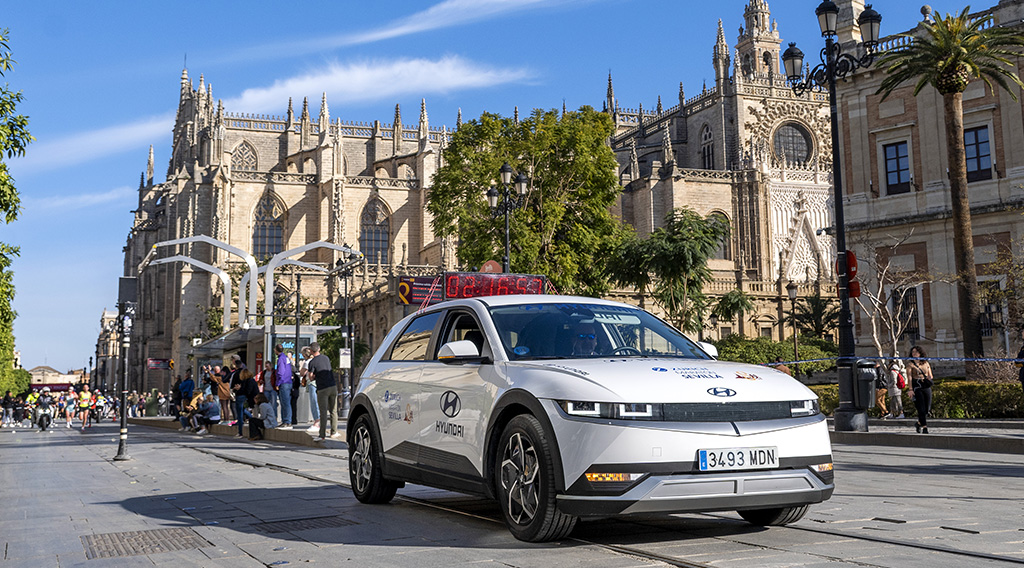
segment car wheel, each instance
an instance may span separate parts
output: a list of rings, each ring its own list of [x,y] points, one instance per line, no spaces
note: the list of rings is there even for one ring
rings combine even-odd
[[[778,526],[790,524],[800,520],[805,515],[809,508],[808,504],[800,506],[768,509],[746,510],[738,511],[738,514],[749,523],[760,526]]]
[[[560,539],[568,535],[574,527],[577,520],[575,516],[564,514],[557,509],[555,490],[556,485],[553,464],[553,453],[539,421],[531,415],[520,415],[513,418],[504,429],[499,440],[500,445],[496,453],[495,482],[496,492],[505,522],[510,531],[517,539],[529,542],[541,542]]]
[[[384,479],[382,468],[382,451],[369,415],[363,414],[357,418],[353,425],[353,431],[349,443],[349,466],[351,487],[356,498],[361,502],[371,504],[381,504],[391,502],[400,484]]]

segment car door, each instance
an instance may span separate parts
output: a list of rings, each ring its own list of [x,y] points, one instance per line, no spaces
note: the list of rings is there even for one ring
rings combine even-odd
[[[420,381],[423,395],[420,413],[423,421],[419,428],[420,451],[419,460],[423,467],[449,476],[451,481],[477,479],[483,476],[483,451],[485,444],[487,417],[499,391],[492,356],[484,362],[445,363],[436,359],[437,350],[445,343],[460,340],[473,340],[485,356],[491,355],[491,345],[481,325],[479,316],[471,309],[451,309],[439,329],[439,335],[433,349],[433,360],[424,366]]]
[[[418,447],[419,406],[423,394],[419,383],[425,365],[430,363],[429,358],[436,330],[441,320],[442,312],[433,312],[414,318],[396,338],[388,351],[381,360],[373,377],[375,383],[365,392],[373,404],[380,429],[382,445],[388,460],[412,467],[417,465]]]

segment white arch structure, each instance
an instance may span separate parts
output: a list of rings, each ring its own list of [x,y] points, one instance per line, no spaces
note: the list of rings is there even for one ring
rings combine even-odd
[[[139,275],[148,264],[153,263],[152,258],[155,254],[158,247],[169,246],[199,242],[203,242],[241,257],[247,264],[249,268],[248,277],[251,283],[254,279],[257,268],[255,257],[241,249],[205,235],[188,237],[155,243],[150,251],[140,264],[137,271]],[[250,285],[248,292],[249,301],[247,305],[250,309],[256,305],[256,285]],[[251,324],[255,322],[255,317],[245,312],[239,311],[239,322],[241,326],[245,313],[245,320]],[[243,291],[242,285],[239,287],[240,305]],[[225,322],[230,323],[226,317]]]
[[[183,262],[200,268],[217,275],[221,280],[224,288],[223,297],[223,308],[222,331],[226,332],[230,329],[231,309],[231,282],[230,277],[226,271],[222,269],[194,259],[193,258],[180,255],[150,261],[146,264],[151,265],[156,265],[177,262]]]
[[[364,254],[349,247],[323,241],[317,241],[276,254],[266,265],[265,288],[269,293],[265,293],[265,307],[264,324],[266,331],[272,329],[274,306],[273,294],[274,280],[274,270],[281,265],[290,257],[318,248],[327,248],[347,253],[361,258]],[[256,287],[250,282],[250,290]]]
[[[292,259],[286,259],[278,266],[293,265],[321,272],[328,272],[327,268],[304,262]],[[247,285],[251,276],[247,274],[240,280],[239,288],[241,289]],[[241,301],[240,313],[246,313],[247,304],[243,298]],[[257,268],[256,276],[265,273],[268,265]]]

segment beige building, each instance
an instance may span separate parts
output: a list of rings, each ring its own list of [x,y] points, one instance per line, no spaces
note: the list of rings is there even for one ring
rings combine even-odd
[[[922,275],[899,307],[892,305],[893,285],[885,285],[890,309],[907,315],[909,324],[896,344],[904,355],[912,344],[920,344],[932,356],[956,357],[962,354],[957,292],[949,277],[955,273],[952,234],[951,208],[942,98],[934,88],[928,86],[915,98],[912,84],[898,90],[884,101],[875,93],[884,75],[870,68],[858,72],[849,80],[840,82],[838,92],[842,124],[843,175],[848,239],[863,260],[879,252],[895,274],[890,280],[915,271]],[[1004,90],[989,91],[981,81],[971,83],[963,96],[965,137],[976,263],[981,285],[1005,287],[1008,280],[991,266],[999,251],[1020,245],[1024,232],[1024,99],[1015,88],[1016,101]],[[1002,323],[1011,316],[1003,305],[986,305],[982,331],[987,356],[1017,349],[1016,338],[1008,337]],[[972,17],[994,16],[995,25],[1017,25],[1024,31],[1024,0],[1002,0],[995,7],[975,13]],[[858,0],[837,1],[847,18],[838,38],[848,46],[861,38],[850,17],[856,17],[865,6]],[[859,351],[871,352],[872,340],[869,313],[855,306],[854,313]],[[882,40],[882,48],[898,47],[905,39],[892,36]],[[858,278],[873,283],[874,274],[863,274]],[[895,251],[888,250],[898,240],[903,242]]]
[[[62,373],[46,365],[34,367],[28,371],[31,376],[30,385],[30,389],[38,391],[44,387],[48,387],[54,391],[65,391],[74,385],[79,383],[83,378],[87,377],[87,373],[85,369],[77,370],[72,370],[66,373]]]
[[[448,129],[430,127],[424,102],[413,125],[404,125],[399,107],[391,124],[342,121],[330,116],[326,94],[313,112],[305,100],[297,114],[288,100],[284,116],[234,115],[213,97],[211,87],[201,75],[197,84],[183,71],[170,161],[165,181],[155,182],[152,153],[139,187],[139,201],[125,251],[125,275],[132,275],[155,242],[206,234],[263,258],[314,241],[353,245],[370,261],[348,281],[355,335],[375,349],[392,325],[412,309],[396,302],[398,275],[436,275],[455,266],[454,243],[435,239],[425,205],[433,174],[441,164]],[[729,47],[721,22],[711,54],[717,82],[687,99],[681,84],[676,106],[649,111],[620,107],[609,80],[604,110],[613,116],[617,129],[610,142],[617,156],[623,193],[614,210],[644,235],[660,225],[669,210],[686,205],[702,215],[722,215],[733,227],[732,238],[711,263],[716,279],[710,292],[717,296],[738,287],[756,297],[757,311],[732,322],[720,322],[712,337],[738,332],[781,338],[789,334],[780,324],[787,282],[800,283],[802,294],[831,293],[833,242],[821,229],[831,225],[831,151],[826,97],[820,93],[796,98],[779,73],[780,32],[765,0],[752,0],[745,8],[734,51]],[[180,373],[194,343],[221,331],[208,317],[222,302],[220,284],[207,272],[179,263],[149,266],[139,277],[139,303],[128,360],[132,388],[168,388],[172,372],[146,369],[146,359],[175,359]],[[315,310],[339,310],[344,306],[343,285],[306,268],[287,267],[274,276],[285,294],[295,289],[294,273],[302,273],[302,296],[312,298]],[[242,275],[239,259],[202,243],[161,248],[158,256],[185,255]],[[326,268],[340,260],[336,252],[320,248],[297,259]],[[250,365],[266,356],[247,352]]]

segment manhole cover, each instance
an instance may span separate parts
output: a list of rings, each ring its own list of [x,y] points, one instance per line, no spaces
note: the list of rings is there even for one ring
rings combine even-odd
[[[258,532],[265,533],[273,533],[290,532],[324,528],[331,528],[352,525],[356,522],[337,516],[329,516],[327,517],[322,517],[271,522],[252,525],[252,528]]]
[[[143,531],[134,531],[82,536],[81,539],[88,559],[107,558],[154,554],[181,550],[196,549],[213,545],[189,528],[172,528]]]

